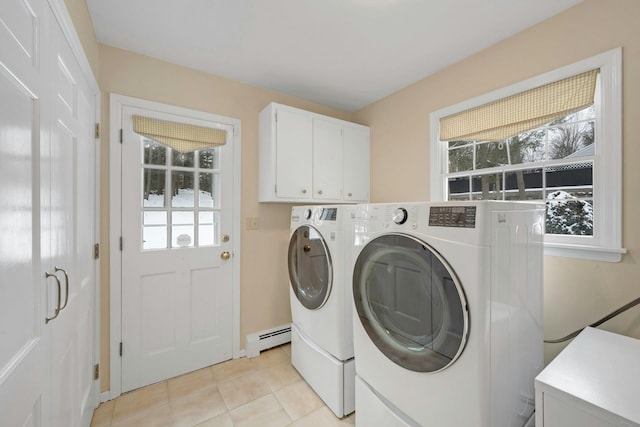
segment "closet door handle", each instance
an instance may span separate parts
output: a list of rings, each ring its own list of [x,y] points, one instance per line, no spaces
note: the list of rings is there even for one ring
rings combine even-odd
[[[64,304],[60,307],[60,311],[61,311],[67,306],[69,295],[69,278],[68,274],[65,269],[59,268],[60,267],[55,267],[55,271],[56,273],[62,271],[65,277],[65,299]]]
[[[57,286],[58,291],[57,304],[54,314],[52,317],[46,317],[46,319],[45,324],[59,316],[60,310],[61,300],[61,291],[62,293],[61,284],[59,278],[54,274],[47,272],[46,271],[45,277],[47,278],[52,277],[56,280]]]

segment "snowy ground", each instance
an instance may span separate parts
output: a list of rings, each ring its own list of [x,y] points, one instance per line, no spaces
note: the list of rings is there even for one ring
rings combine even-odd
[[[167,247],[168,217],[168,212],[171,211],[171,247],[193,247],[195,240],[195,191],[191,189],[179,189],[178,194],[171,198],[171,209],[163,209],[166,205],[164,195],[151,194],[148,200],[144,200],[143,207],[154,209],[144,211],[143,249],[163,249]],[[199,246],[212,246],[214,242],[214,232],[217,227],[217,222],[218,213],[211,210],[214,206],[214,200],[210,192],[199,191],[198,207],[207,209],[207,211],[198,211],[198,228]]]

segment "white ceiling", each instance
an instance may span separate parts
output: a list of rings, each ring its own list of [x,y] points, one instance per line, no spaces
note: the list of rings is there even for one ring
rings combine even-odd
[[[86,0],[98,38],[102,43],[200,70],[255,86],[269,89],[346,111],[355,111],[576,4],[582,0]]]

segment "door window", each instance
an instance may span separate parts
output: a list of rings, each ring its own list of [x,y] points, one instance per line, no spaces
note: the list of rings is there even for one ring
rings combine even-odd
[[[308,309],[317,309],[323,306],[330,293],[332,282],[332,275],[331,258],[324,240],[319,232],[315,228],[308,226],[300,226],[293,234],[290,241],[288,253],[288,264],[291,287],[298,300]]]
[[[183,247],[202,247],[219,245],[220,175],[219,165],[220,147],[209,148],[187,153],[180,153],[171,148],[146,138],[140,137],[144,161],[142,167],[142,205],[143,209],[142,228],[143,237],[142,250],[152,250]]]
[[[368,335],[376,346],[390,359],[402,367],[419,372],[436,372],[449,366],[460,356],[466,343],[469,325],[466,299],[462,288],[454,272],[444,259],[429,245],[415,238],[400,234],[388,234],[371,240],[363,249],[355,263],[353,282],[354,299],[358,315]]]

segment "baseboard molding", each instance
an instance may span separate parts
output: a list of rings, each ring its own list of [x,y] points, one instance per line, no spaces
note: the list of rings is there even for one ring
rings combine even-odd
[[[100,394],[100,403],[103,403],[113,399],[116,397],[112,397],[110,391],[105,391]]]
[[[261,351],[280,345],[284,344],[291,341],[291,324],[286,324],[274,328],[250,334],[247,337],[245,353],[246,353],[246,357],[250,358],[258,356]]]

